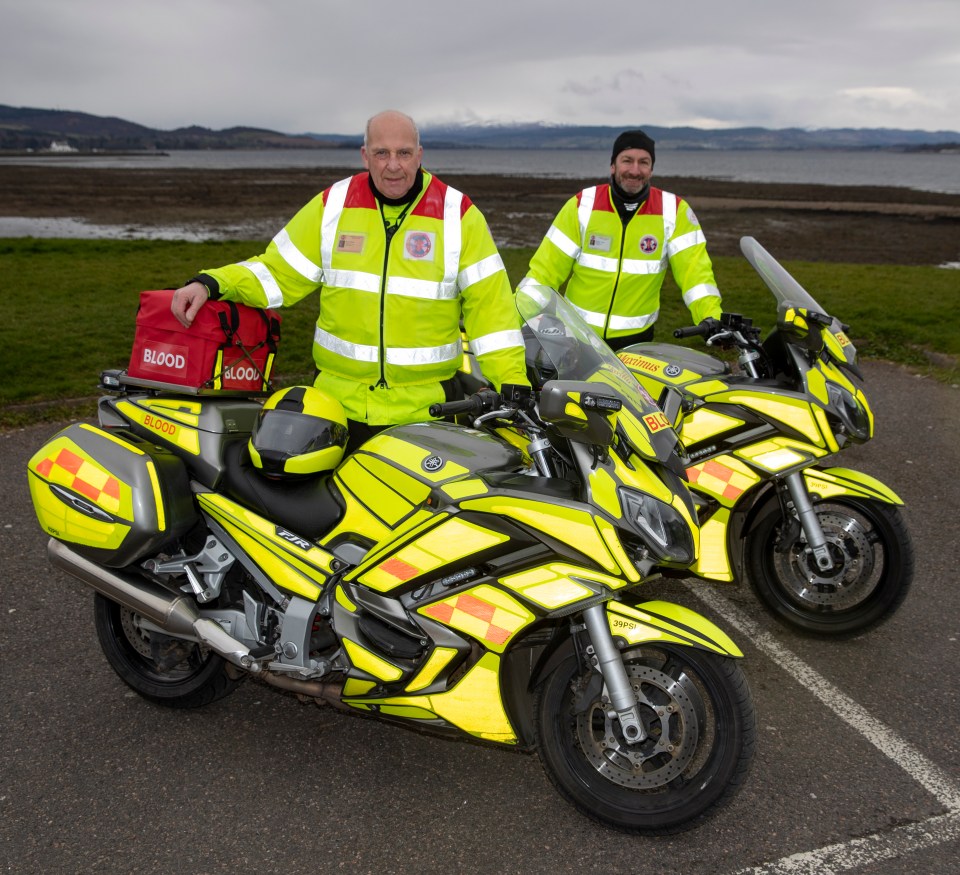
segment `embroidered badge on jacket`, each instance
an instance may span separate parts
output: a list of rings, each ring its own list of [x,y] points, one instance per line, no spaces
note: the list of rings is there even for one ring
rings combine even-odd
[[[404,257],[408,259],[434,261],[435,239],[435,234],[422,231],[408,231],[405,236],[404,243]]]

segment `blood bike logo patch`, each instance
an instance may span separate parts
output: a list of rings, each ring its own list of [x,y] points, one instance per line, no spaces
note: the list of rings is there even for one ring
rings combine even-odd
[[[426,472],[435,472],[444,466],[444,460],[438,455],[432,455],[423,460],[422,467]]]
[[[434,261],[435,235],[429,232],[417,231],[408,231],[404,240],[404,246],[405,258],[418,260]]]
[[[646,254],[653,254],[659,249],[659,241],[654,235],[645,235],[639,242],[639,249]]]

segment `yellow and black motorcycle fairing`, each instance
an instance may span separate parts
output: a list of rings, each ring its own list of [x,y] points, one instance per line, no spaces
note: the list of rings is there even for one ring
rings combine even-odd
[[[197,707],[223,697],[246,677],[356,713],[538,753],[557,790],[586,815],[628,832],[669,833],[695,825],[734,795],[747,772],[755,741],[754,711],[735,644],[717,625],[687,608],[658,600],[627,604],[624,595],[665,570],[696,562],[699,534],[694,504],[676,469],[676,437],[665,417],[605,346],[579,349],[590,329],[572,324],[561,299],[544,289],[521,310],[534,338],[539,329],[555,346],[554,378],[537,393],[522,385],[441,406],[436,415],[469,413],[473,427],[438,421],[398,426],[376,435],[331,472],[297,479],[271,480],[251,464],[247,444],[261,401],[220,395],[191,397],[127,383],[121,374],[107,380],[115,391],[100,400],[100,425],[72,424],[41,447],[28,464],[30,489],[52,563],[95,588],[95,624],[102,651],[120,678],[140,695],[171,708]],[[502,427],[511,432],[522,448],[497,436]]]
[[[690,488],[698,498],[702,550],[690,570],[704,579],[727,582],[748,578],[766,607],[782,620],[808,633],[840,636],[857,634],[889,618],[906,597],[913,575],[913,549],[899,508],[904,503],[892,489],[864,472],[823,464],[845,447],[871,439],[875,420],[862,386],[854,346],[840,322],[829,316],[755,240],[744,238],[744,252],[778,299],[777,326],[762,343],[749,319],[725,313],[713,341],[738,347],[740,367],[735,374],[723,360],[688,348],[660,343],[637,344],[619,353],[638,381],[661,402],[681,440]],[[702,335],[703,329],[685,329],[678,336]]]

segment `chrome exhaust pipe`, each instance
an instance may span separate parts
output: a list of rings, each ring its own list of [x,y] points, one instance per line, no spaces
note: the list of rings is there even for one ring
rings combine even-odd
[[[229,662],[248,671],[257,672],[261,667],[259,662],[251,656],[248,646],[229,635],[216,621],[200,616],[191,598],[174,593],[159,585],[143,578],[137,578],[104,568],[85,558],[63,543],[51,538],[47,546],[48,558],[52,565],[75,577],[109,599],[141,615],[171,635],[196,641],[208,647]]]

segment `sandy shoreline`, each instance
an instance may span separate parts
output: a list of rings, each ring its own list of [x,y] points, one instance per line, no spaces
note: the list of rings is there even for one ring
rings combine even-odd
[[[268,240],[298,208],[330,183],[353,172],[355,168],[304,170],[286,168],[269,170],[123,169],[2,165],[0,169],[0,237],[20,219],[77,219],[94,233],[64,236],[171,236],[186,239],[226,238]],[[700,217],[713,255],[736,255],[740,236],[753,235],[780,259],[887,264],[938,265],[960,261],[960,196],[895,188],[752,184],[707,179],[655,177],[654,183],[687,199]],[[536,246],[564,201],[582,187],[604,180],[444,174],[443,179],[468,194],[484,213],[500,246]]]

